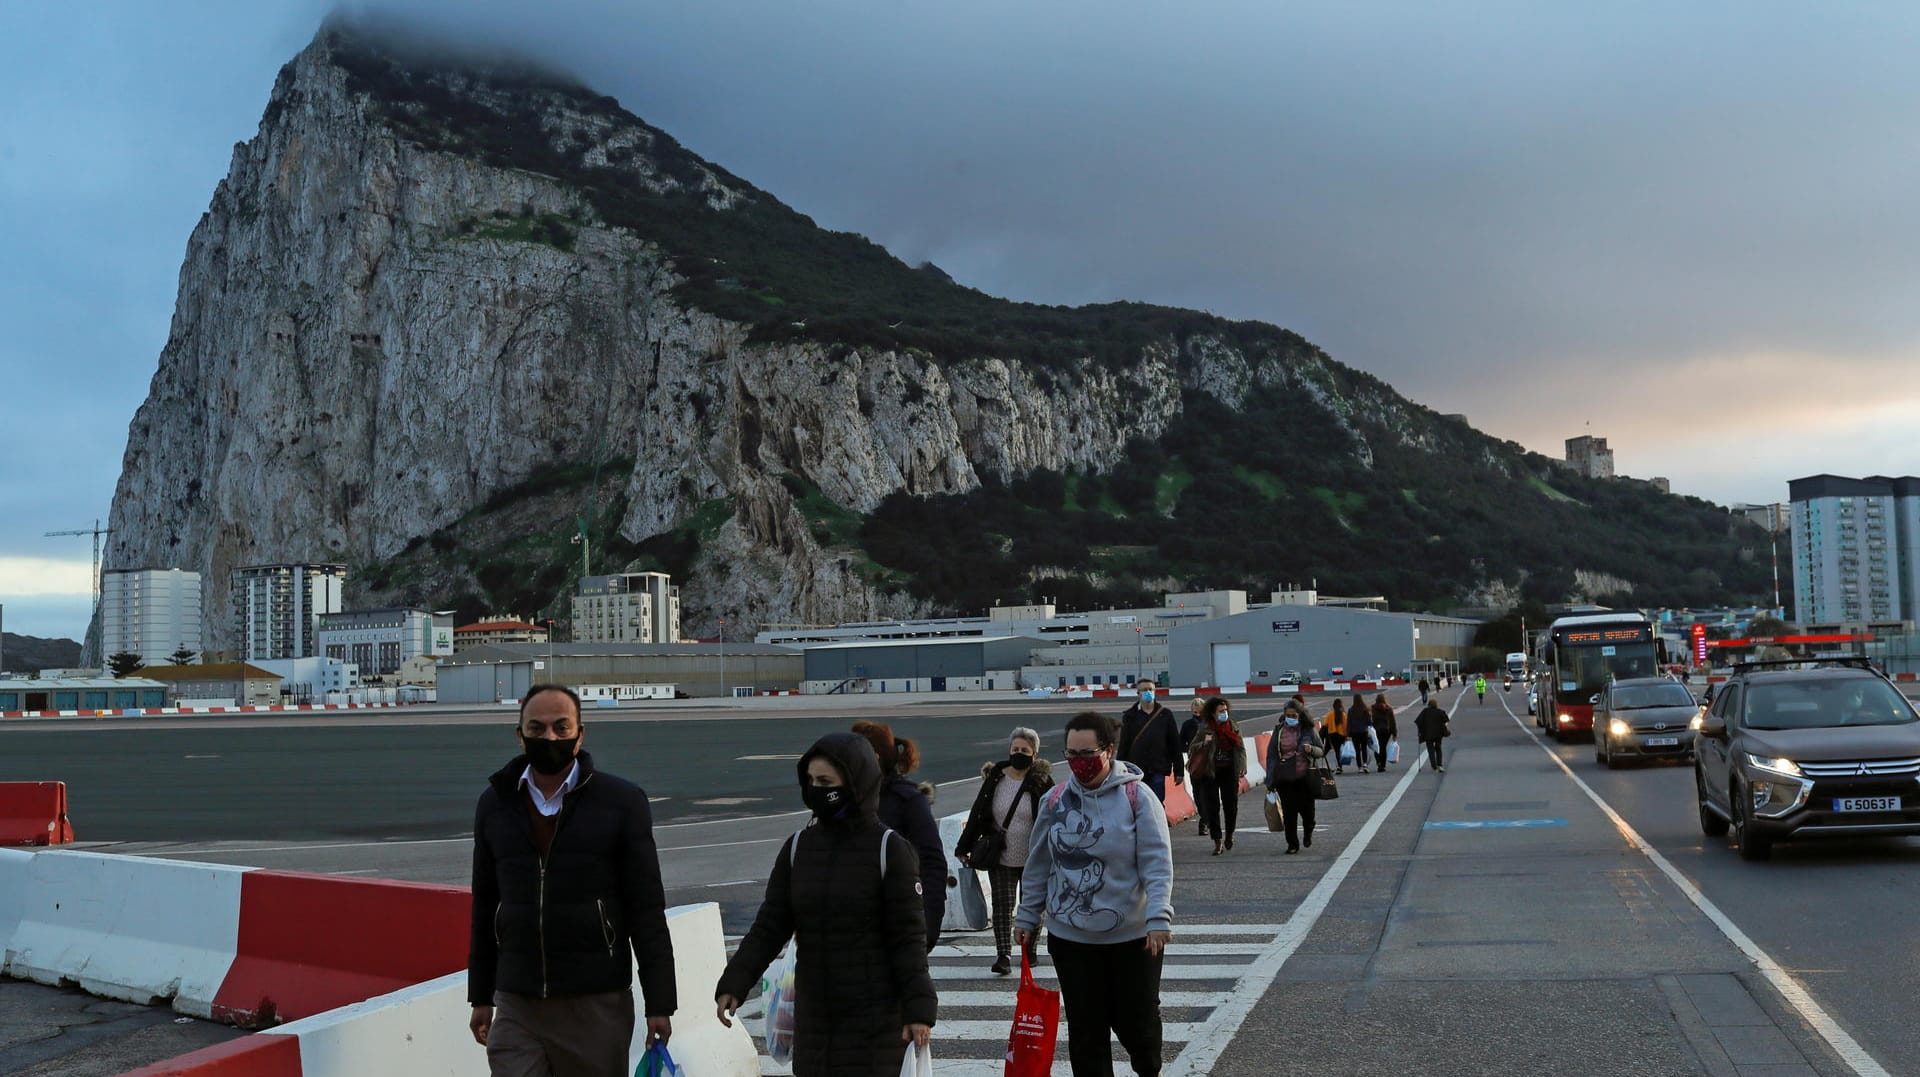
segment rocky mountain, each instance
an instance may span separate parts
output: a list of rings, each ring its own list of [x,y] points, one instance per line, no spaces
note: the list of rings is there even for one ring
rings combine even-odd
[[[47,669],[69,669],[81,666],[82,644],[72,640],[18,635],[8,631],[0,642],[0,672],[31,674]]]
[[[1641,588],[1641,596],[1750,586],[1753,538],[1713,507],[1636,489],[1594,493],[1535,456],[1435,414],[1277,327],[1131,303],[1068,309],[1004,301],[958,284],[935,266],[910,267],[859,236],[828,231],[575,81],[518,61],[439,54],[333,23],[280,72],[255,138],[241,144],[188,244],[173,324],[147,399],[133,420],[113,508],[108,566],[180,565],[206,574],[208,610],[225,609],[227,570],[250,561],[320,559],[350,562],[349,600],[565,613],[564,596],[586,553],[595,572],[658,564],[681,575],[688,632],[711,633],[716,623],[821,622],[920,612],[1039,591],[1099,597],[1194,579],[1260,588],[1330,566],[1326,589],[1370,587],[1369,562],[1392,570],[1400,599],[1436,600],[1494,580],[1572,581],[1575,570],[1614,575]],[[1584,548],[1517,542],[1518,563],[1473,564],[1479,535],[1514,537],[1496,509],[1519,497],[1526,526],[1570,526]],[[1162,550],[1227,498],[1240,534]],[[1406,524],[1414,561],[1366,524],[1385,513]],[[1341,556],[1317,560],[1294,526],[1320,525]],[[1684,517],[1691,547],[1661,548],[1662,528]],[[1087,496],[1048,499],[1048,476],[1085,485]],[[1035,542],[1061,528],[1124,550],[1102,554],[1093,541]],[[935,581],[965,563],[983,574],[960,587]],[[984,504],[1006,518],[989,531],[969,526]],[[207,645],[225,647],[229,625],[213,620]],[[1399,497],[1403,480],[1447,482]],[[944,556],[964,535],[970,559]]]

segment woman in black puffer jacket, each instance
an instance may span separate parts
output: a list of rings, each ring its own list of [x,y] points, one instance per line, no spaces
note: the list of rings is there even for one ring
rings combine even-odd
[[[802,795],[816,819],[781,846],[760,911],[715,988],[720,1019],[725,1025],[790,938],[797,939],[793,1073],[798,1077],[896,1077],[909,1039],[925,1043],[936,1016],[936,998],[927,968],[918,855],[904,836],[888,833],[875,814],[882,784],[880,763],[867,739],[855,733],[834,733],[821,738],[798,763]]]

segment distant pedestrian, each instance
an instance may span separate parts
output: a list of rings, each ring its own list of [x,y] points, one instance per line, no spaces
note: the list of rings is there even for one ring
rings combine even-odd
[[[1139,790],[1142,774],[1135,765],[1114,759],[1115,737],[1111,720],[1094,711],[1076,714],[1066,725],[1066,756],[1073,775],[1043,797],[1023,881],[1014,942],[1026,947],[1044,922],[1068,1026],[1069,1056],[1074,1077],[1111,1077],[1114,1071],[1110,1037],[1118,1037],[1137,1075],[1157,1075],[1161,1072],[1162,1027],[1159,993],[1164,952],[1171,936],[1173,863],[1164,811],[1158,799]]]
[[[850,731],[867,738],[881,767],[881,781],[877,812],[881,824],[906,838],[916,848],[920,863],[919,872],[926,923],[925,942],[929,951],[935,946],[944,918],[947,871],[947,861],[944,846],[927,796],[912,780],[899,774],[897,744],[888,725],[870,721],[855,721]]]
[[[1372,759],[1374,742],[1372,730],[1371,711],[1363,696],[1356,692],[1347,710],[1348,736],[1353,743],[1359,773],[1368,773]]]
[[[816,742],[799,763],[802,799],[814,816],[805,829],[785,840],[773,862],[763,904],[715,988],[717,1015],[725,1026],[790,939],[796,940],[795,1028],[791,1071],[798,1077],[896,1077],[906,1043],[927,1044],[936,1016],[936,998],[927,966],[919,858],[909,841],[881,824],[876,812],[882,795],[882,767],[867,738],[853,733],[830,733]]]
[[[637,963],[645,1008],[647,1044],[668,1041],[677,1004],[674,958],[648,797],[638,786],[596,768],[586,751],[579,697],[568,688],[550,684],[534,686],[521,703],[517,735],[523,751],[493,776],[479,799],[475,818],[468,987],[471,1033],[486,1050],[490,1072],[498,1077],[625,1074],[634,1027],[633,963]]]
[[[1233,849],[1241,778],[1247,773],[1247,754],[1244,739],[1237,725],[1232,721],[1228,701],[1216,695],[1205,700],[1196,732],[1188,744],[1188,772],[1193,777],[1192,792],[1207,829],[1214,839],[1213,856]]]
[[[1444,772],[1442,739],[1451,735],[1449,715],[1434,702],[1430,702],[1416,718],[1416,733],[1427,750],[1429,761],[1437,772]]]
[[[1004,976],[1011,972],[1013,914],[1019,895],[1022,871],[1029,855],[1030,839],[1042,795],[1055,784],[1048,763],[1039,757],[1040,737],[1035,730],[1023,727],[1011,731],[1008,758],[983,765],[983,780],[954,851],[963,863],[987,874],[992,894],[992,924],[996,945],[996,957],[992,972]]]
[[[1177,784],[1183,781],[1184,773],[1181,748],[1185,741],[1179,738],[1175,714],[1159,702],[1157,682],[1142,677],[1137,683],[1138,701],[1122,714],[1119,736],[1119,759],[1136,765],[1145,775],[1144,781],[1164,805],[1169,777]]]
[[[1326,749],[1332,757],[1337,773],[1344,773],[1344,764],[1340,748],[1347,742],[1348,721],[1342,701],[1335,698],[1323,721],[1322,730],[1326,745]]]
[[[1284,707],[1282,719],[1268,744],[1266,787],[1277,795],[1284,822],[1288,853],[1298,853],[1303,844],[1310,848],[1315,824],[1315,793],[1311,770],[1324,755],[1323,745],[1302,705],[1290,700]]]
[[[1376,736],[1378,745],[1377,756],[1378,769],[1383,772],[1389,767],[1390,744],[1397,741],[1397,713],[1394,707],[1388,702],[1385,693],[1379,693],[1371,707],[1372,727]]]
[[[1428,701],[1430,689],[1429,681],[1423,677],[1418,681],[1418,688],[1420,695],[1421,703],[1424,704]]]
[[[1474,686],[1477,697],[1477,702],[1483,705],[1487,689],[1487,682],[1484,675],[1476,675]]]
[[[1196,696],[1189,701],[1189,715],[1180,727],[1178,741],[1182,748],[1179,754],[1184,760],[1185,756],[1184,746],[1191,743],[1201,724],[1201,715],[1205,701],[1203,697]],[[1197,811],[1198,805],[1198,794],[1191,789],[1193,778],[1189,773],[1188,778],[1190,798],[1195,801],[1199,835],[1204,838],[1209,836],[1206,817]]]

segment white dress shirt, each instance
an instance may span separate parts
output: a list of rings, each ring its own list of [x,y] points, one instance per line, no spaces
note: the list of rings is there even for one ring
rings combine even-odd
[[[565,796],[574,790],[579,785],[579,765],[576,759],[571,766],[558,792],[550,800],[533,781],[534,773],[530,765],[524,769],[519,784],[529,790],[535,809],[544,817],[555,817],[561,810]]]

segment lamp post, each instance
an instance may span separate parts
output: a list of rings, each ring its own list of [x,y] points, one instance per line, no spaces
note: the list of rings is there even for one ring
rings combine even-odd
[[[1134,629],[1136,633],[1136,671],[1135,682],[1144,678],[1143,645],[1143,628],[1137,624]]]
[[[723,699],[728,696],[726,668],[726,657],[724,648],[726,620],[722,617],[719,621],[719,650],[720,676]]]

